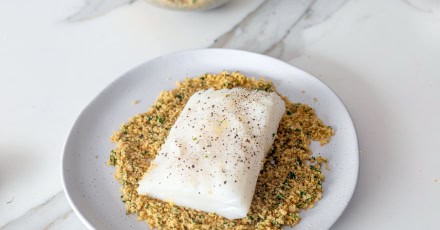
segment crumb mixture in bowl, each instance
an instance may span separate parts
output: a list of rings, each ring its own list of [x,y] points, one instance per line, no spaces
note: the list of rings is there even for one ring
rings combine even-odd
[[[108,163],[116,167],[115,177],[122,185],[121,198],[124,203],[128,214],[135,213],[139,220],[145,220],[151,227],[159,229],[280,229],[284,225],[296,225],[301,219],[299,214],[301,210],[314,207],[315,203],[322,198],[324,175],[321,171],[323,164],[328,163],[324,157],[313,157],[310,147],[311,141],[318,141],[322,144],[328,143],[333,133],[332,127],[326,125],[318,118],[313,109],[306,105],[289,101],[286,97],[280,95],[286,104],[286,112],[283,116],[278,129],[274,143],[266,158],[265,164],[259,175],[253,200],[247,217],[241,219],[229,220],[216,214],[204,212],[177,206],[172,203],[162,201],[137,193],[138,183],[150,166],[150,161],[154,158],[167,137],[168,133],[186,102],[195,92],[211,88],[218,89],[239,87],[256,90],[277,91],[272,83],[263,79],[249,78],[237,72],[230,73],[224,72],[217,74],[205,74],[199,77],[187,79],[178,83],[175,89],[162,92],[156,101],[145,113],[134,116],[112,136],[112,141],[117,143],[117,147],[111,152]]]
[[[195,10],[205,10],[212,9],[216,7],[220,6],[228,2],[230,0],[146,0],[146,1],[161,7],[164,7],[169,9],[178,10],[188,11]]]

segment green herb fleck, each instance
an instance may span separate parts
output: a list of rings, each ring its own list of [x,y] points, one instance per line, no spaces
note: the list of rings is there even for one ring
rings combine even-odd
[[[276,197],[279,199],[283,199],[284,201],[285,197],[283,194],[279,193],[279,195],[278,193]]]
[[[113,166],[117,165],[116,164],[116,160],[117,162],[116,157],[116,152],[113,150],[112,150],[110,155],[109,164]]]
[[[289,216],[293,218],[295,220],[297,220],[299,218],[297,214],[295,213],[296,214],[290,213],[289,212]]]
[[[195,137],[193,137],[192,140],[195,141],[198,139]]]
[[[288,110],[287,113],[287,115],[292,115],[293,113],[292,112]]]
[[[179,93],[179,94],[176,95],[176,96],[181,102],[183,99],[183,95]]]
[[[311,164],[310,169],[315,171],[319,172],[321,171],[317,168],[316,168],[312,165]]]
[[[164,118],[160,116],[156,116],[156,121],[157,121],[161,124],[165,123],[164,122]]]
[[[289,172],[288,176],[290,180],[291,179],[295,179],[296,178],[296,174],[295,176],[294,172]]]

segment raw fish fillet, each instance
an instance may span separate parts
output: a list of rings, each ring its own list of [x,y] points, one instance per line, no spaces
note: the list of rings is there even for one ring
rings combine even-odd
[[[282,100],[276,93],[238,88],[228,89],[199,91],[190,98],[170,131],[168,136],[160,151],[139,183],[138,192],[165,201],[172,202],[177,205],[203,211],[216,213],[229,219],[243,218],[248,214],[259,173],[262,168],[265,157],[272,145],[281,119],[285,111],[285,106]]]

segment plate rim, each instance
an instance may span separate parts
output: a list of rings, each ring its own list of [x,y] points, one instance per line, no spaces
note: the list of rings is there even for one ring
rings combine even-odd
[[[76,215],[85,226],[89,229],[96,229],[75,205],[75,201],[73,201],[72,196],[66,186],[66,176],[65,167],[66,149],[73,133],[74,129],[78,124],[79,120],[83,117],[85,112],[104,92],[107,89],[112,85],[124,78],[128,77],[131,73],[136,71],[146,64],[155,60],[174,55],[193,52],[230,52],[234,53],[259,56],[261,58],[266,58],[295,70],[306,74],[313,78],[323,86],[329,89],[336,97],[343,107],[349,118],[349,124],[353,129],[355,143],[353,143],[357,154],[354,154],[356,165],[354,175],[354,185],[352,190],[349,194],[347,203],[335,219],[331,223],[330,227],[332,227],[343,214],[346,210],[352,199],[358,185],[360,163],[359,158],[359,142],[356,127],[350,113],[345,104],[337,93],[329,86],[314,75],[300,68],[286,62],[270,56],[258,53],[242,50],[222,48],[199,48],[195,49],[191,49],[181,50],[164,54],[150,58],[138,64],[126,71],[118,77],[117,77],[97,93],[87,104],[81,111],[72,124],[64,143],[62,151],[61,163],[60,166],[63,191],[70,206]]]

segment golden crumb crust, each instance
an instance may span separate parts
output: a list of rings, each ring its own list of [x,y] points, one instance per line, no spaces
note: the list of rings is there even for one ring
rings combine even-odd
[[[134,116],[115,133],[111,139],[118,146],[111,152],[108,164],[116,166],[115,178],[121,183],[121,198],[125,205],[127,213],[136,213],[139,220],[145,220],[151,227],[159,229],[280,229],[284,225],[296,225],[301,219],[299,214],[301,210],[314,207],[315,203],[322,197],[323,191],[322,184],[325,178],[321,170],[323,164],[328,163],[324,157],[314,157],[309,147],[312,140],[327,144],[334,133],[331,127],[324,124],[317,116],[312,108],[303,104],[290,102],[286,97],[281,96],[286,106],[286,112],[283,116],[278,129],[274,143],[266,158],[264,166],[260,173],[250,210],[247,217],[240,219],[230,220],[213,213],[208,213],[178,206],[143,195],[137,193],[138,183],[150,166],[150,161],[155,157],[166,138],[170,129],[189,98],[197,91],[210,88],[219,89],[239,87],[255,90],[276,91],[272,83],[263,79],[249,78],[238,72],[222,72],[218,74],[205,74],[199,77],[186,79],[178,83],[175,89],[161,93],[154,104],[145,113]]]

